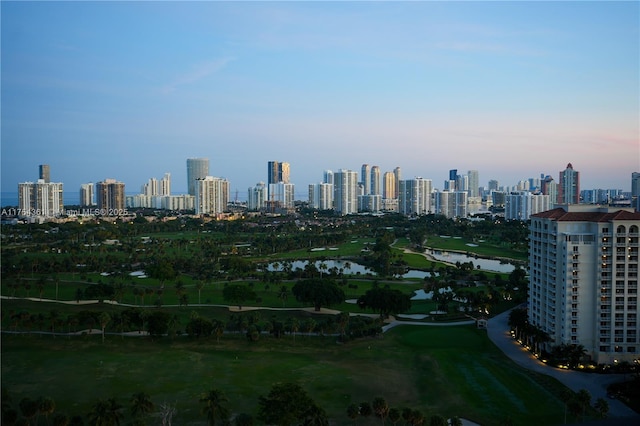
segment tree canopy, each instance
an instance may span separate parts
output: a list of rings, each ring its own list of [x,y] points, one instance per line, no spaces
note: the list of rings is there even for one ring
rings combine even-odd
[[[273,425],[288,426],[294,424],[328,424],[325,411],[318,406],[300,385],[293,383],[279,383],[272,386],[271,390],[267,396],[260,396],[259,403],[258,419],[267,424]]]
[[[223,291],[223,296],[224,300],[237,305],[241,309],[242,303],[248,300],[256,300],[256,293],[249,287],[245,285],[235,284],[230,285],[226,285]]]
[[[411,306],[410,296],[403,293],[396,289],[392,289],[387,286],[383,287],[375,287],[369,290],[363,295],[358,298],[358,305],[362,308],[366,308],[371,309],[379,313],[381,317],[387,317],[392,314],[395,314],[409,310]]]
[[[312,278],[298,281],[293,287],[292,292],[298,301],[305,303],[313,303],[315,310],[318,311],[323,307],[329,307],[333,304],[344,301],[345,295],[342,289],[341,290],[333,279],[323,278]]]

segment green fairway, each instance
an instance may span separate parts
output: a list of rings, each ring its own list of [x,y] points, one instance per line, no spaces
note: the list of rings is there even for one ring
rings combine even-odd
[[[286,336],[280,339],[264,336],[257,342],[249,342],[238,336],[225,335],[218,344],[214,338],[194,340],[183,337],[153,341],[143,338],[124,338],[109,335],[103,345],[98,335],[75,338],[3,335],[2,381],[17,401],[23,397],[51,396],[56,401],[57,411],[85,415],[96,398],[116,397],[126,407],[132,393],[145,391],[155,403],[170,402],[178,407],[174,424],[205,424],[198,401],[201,393],[216,388],[226,392],[232,412],[255,415],[259,395],[266,395],[273,383],[287,381],[298,382],[328,414],[334,424],[354,424],[346,415],[346,407],[351,403],[370,401],[377,396],[384,396],[392,407],[408,407],[421,410],[427,416],[437,414],[467,418],[483,425],[496,425],[508,417],[516,426],[560,423],[564,407],[555,397],[563,386],[550,379],[522,370],[501,354],[488,339],[485,332],[472,326],[440,327],[400,326],[380,338],[360,340],[343,345],[337,344],[334,337]],[[367,421],[360,419],[357,424],[377,424],[379,420],[372,418]]]
[[[529,259],[526,251],[515,250],[508,246],[499,246],[483,241],[471,240],[463,238],[454,238],[432,235],[430,235],[425,243],[426,247],[436,249],[457,251],[476,254],[483,256],[505,258],[526,261]],[[470,246],[466,244],[474,244],[474,246]]]

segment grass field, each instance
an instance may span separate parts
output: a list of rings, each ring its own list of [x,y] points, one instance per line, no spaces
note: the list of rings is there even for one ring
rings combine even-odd
[[[280,339],[265,337],[253,343],[237,337],[225,335],[218,344],[214,339],[166,338],[153,342],[143,338],[124,338],[109,335],[103,345],[98,335],[72,338],[2,335],[2,384],[9,389],[15,401],[24,396],[51,396],[56,402],[57,410],[71,414],[86,414],[97,398],[115,397],[125,407],[132,392],[146,391],[155,403],[169,402],[177,406],[177,414],[173,424],[204,424],[198,400],[202,393],[214,388],[224,391],[230,400],[229,406],[234,413],[256,414],[258,396],[267,394],[273,383],[287,381],[298,382],[328,414],[335,425],[354,424],[346,415],[346,407],[351,403],[370,401],[377,396],[384,396],[391,406],[419,409],[426,415],[460,416],[485,425],[497,425],[507,418],[512,419],[514,425],[533,425],[561,423],[564,408],[556,397],[563,387],[552,379],[523,370],[506,358],[488,339],[485,332],[472,326],[437,327],[398,326],[381,338],[360,340],[343,345],[337,344],[334,338],[299,336],[294,340],[290,335]],[[379,420],[359,419],[358,425],[378,424]]]
[[[477,254],[483,256],[508,258],[516,260],[527,261],[529,256],[526,251],[522,251],[514,250],[508,247],[498,246],[480,241],[473,241],[463,238],[444,238],[441,236],[430,235],[425,243],[426,247],[437,249],[465,252]],[[474,244],[477,246],[469,246],[466,244]]]

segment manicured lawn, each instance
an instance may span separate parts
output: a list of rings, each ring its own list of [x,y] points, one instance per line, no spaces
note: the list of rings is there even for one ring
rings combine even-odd
[[[267,393],[273,383],[287,381],[298,382],[328,414],[336,425],[354,424],[346,415],[346,407],[353,402],[371,401],[376,396],[384,396],[391,406],[420,409],[427,416],[437,414],[467,418],[483,425],[496,425],[509,416],[517,426],[562,423],[563,407],[556,397],[562,388],[558,382],[523,370],[506,358],[488,339],[485,332],[471,326],[441,327],[400,326],[377,339],[365,339],[343,345],[337,344],[334,338],[306,337],[263,338],[253,343],[226,334],[218,344],[214,339],[167,338],[153,342],[143,338],[124,338],[109,335],[104,345],[98,336],[71,339],[46,337],[2,335],[2,381],[17,402],[23,397],[51,396],[56,402],[57,410],[71,414],[85,414],[97,398],[115,397],[126,407],[132,392],[146,391],[155,403],[169,402],[178,408],[174,424],[204,424],[198,400],[201,393],[216,387],[228,394],[230,410],[255,415],[259,396]],[[359,418],[358,425],[379,424],[379,419],[372,418],[366,421]]]
[[[429,235],[425,244],[426,247],[445,250],[452,250],[473,253],[480,255],[507,258],[526,261],[528,258],[527,252],[514,250],[508,247],[497,246],[486,242],[478,241],[473,241],[463,238],[444,238],[441,236]],[[470,246],[466,244],[474,244],[477,246]]]

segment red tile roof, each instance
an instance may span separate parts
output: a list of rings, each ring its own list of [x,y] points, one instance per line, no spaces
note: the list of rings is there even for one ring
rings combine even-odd
[[[550,219],[560,221],[596,222],[605,222],[625,220],[634,221],[640,221],[640,212],[632,212],[625,210],[618,210],[614,212],[568,212],[561,208],[557,208],[532,215],[532,217]]]

